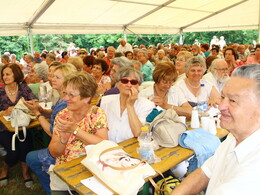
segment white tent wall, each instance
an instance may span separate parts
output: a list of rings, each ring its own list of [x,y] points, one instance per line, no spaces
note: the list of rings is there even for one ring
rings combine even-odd
[[[175,34],[181,32],[212,31],[231,30],[259,29],[259,0],[162,0],[68,0],[1,0],[0,36],[17,35],[26,35],[29,27],[31,34],[98,34],[121,33],[152,34]]]

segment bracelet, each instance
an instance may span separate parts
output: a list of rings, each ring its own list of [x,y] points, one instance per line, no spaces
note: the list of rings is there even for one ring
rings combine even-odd
[[[59,138],[61,144],[66,145],[67,144],[67,140],[66,142],[62,142],[62,138],[60,136],[60,140]]]

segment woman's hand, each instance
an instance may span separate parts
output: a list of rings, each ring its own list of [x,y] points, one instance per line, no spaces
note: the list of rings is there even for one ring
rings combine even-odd
[[[133,106],[138,97],[138,90],[136,88],[132,87],[131,89],[130,87],[129,95],[127,99],[126,104],[129,105]]]
[[[42,112],[43,109],[42,108],[39,104],[40,103],[35,102],[35,100],[29,101],[24,100],[24,98],[22,98],[23,103],[27,106],[26,107],[34,113],[34,115],[36,115]]]
[[[165,109],[165,108],[167,104],[167,103],[166,99],[159,96],[154,96],[151,101],[153,101],[154,102],[156,106],[160,106],[160,107]]]
[[[10,116],[13,108],[15,107],[13,106],[9,106],[11,107],[7,107],[9,108],[2,112],[3,117],[4,116]]]
[[[70,117],[66,118],[68,119],[63,119],[60,117],[56,117],[55,122],[56,122],[55,127],[56,130],[60,133],[66,133],[70,134],[73,133],[74,129],[75,131],[77,127],[76,121]]]

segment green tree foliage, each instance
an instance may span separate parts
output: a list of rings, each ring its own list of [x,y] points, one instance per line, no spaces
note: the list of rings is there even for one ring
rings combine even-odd
[[[119,39],[124,37],[123,34],[89,34],[57,35],[47,34],[45,35],[33,35],[34,51],[41,51],[45,49],[49,51],[52,50],[58,50],[62,49],[66,50],[70,42],[75,43],[77,47],[82,48],[86,48],[88,51],[92,48],[98,48],[101,46],[107,47],[109,46],[113,46],[117,48],[119,44]],[[224,36],[227,44],[236,43],[243,43],[252,44],[252,40],[257,40],[258,34],[258,30],[245,30],[241,31],[227,31],[205,32],[183,33],[184,39],[184,44],[192,44],[196,38],[201,43],[209,43],[214,35],[218,37]],[[161,34],[151,35],[139,34],[141,35],[133,34],[127,34],[127,40],[130,44],[134,45],[138,45],[143,44],[146,46],[152,45],[156,45],[160,43],[164,44],[177,43],[179,42],[179,34],[167,34],[169,35]],[[13,53],[17,55],[17,59],[20,59],[24,52],[30,52],[30,47],[29,38],[26,36],[9,36],[5,37],[0,37],[0,50],[1,54],[7,51]]]

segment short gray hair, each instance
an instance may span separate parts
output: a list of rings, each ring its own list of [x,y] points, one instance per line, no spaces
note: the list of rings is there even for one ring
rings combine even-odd
[[[249,79],[251,79],[255,81],[257,86],[256,87],[256,96],[259,100],[260,94],[260,64],[250,64],[248,65],[244,65],[236,68],[232,73],[232,77],[239,77]]]
[[[45,82],[49,81],[48,80],[48,76],[49,66],[47,64],[40,62],[42,63],[36,63],[33,68],[37,76],[43,80]]]
[[[142,82],[142,79],[143,77],[141,72],[137,70],[132,67],[127,66],[125,67],[120,68],[116,74],[116,82],[119,82],[121,78],[126,77],[128,77],[134,75],[138,81],[139,86]]]
[[[111,64],[113,64],[119,66],[120,68],[126,66],[132,66],[133,68],[133,65],[131,61],[127,58],[124,56],[120,56],[122,57],[117,57],[111,60]]]
[[[222,59],[216,58],[218,59],[213,60],[208,70],[208,71],[213,73],[214,71],[214,70],[220,62],[226,62],[224,61],[226,60]]]
[[[46,55],[46,59],[48,56],[51,61],[55,61],[56,59],[55,55],[51,53],[50,53]]]
[[[203,70],[203,73],[205,73],[206,69],[206,65],[205,60],[200,57],[192,57],[188,59],[185,64],[184,69],[186,74],[188,73],[191,67],[196,66],[201,66]]]
[[[132,64],[137,64],[140,69],[142,67],[142,63],[140,61],[136,60],[132,60]]]
[[[138,53],[140,53],[144,54],[144,56],[148,58],[148,54],[147,50],[139,50]]]

